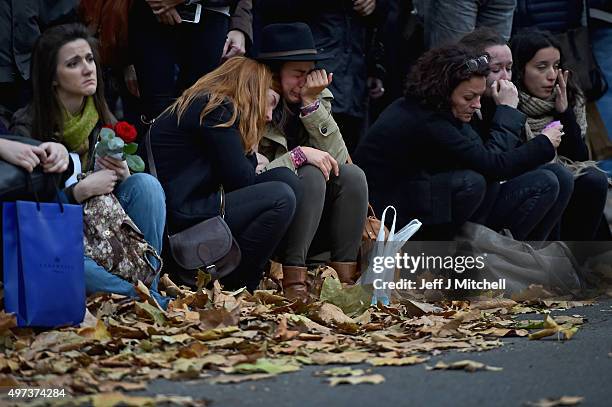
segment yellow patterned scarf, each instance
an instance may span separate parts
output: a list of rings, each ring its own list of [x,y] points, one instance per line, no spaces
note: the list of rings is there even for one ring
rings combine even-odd
[[[73,116],[68,111],[64,110],[64,124],[62,140],[69,152],[75,152],[80,156],[82,168],[86,168],[89,154],[89,136],[95,127],[99,120],[99,116],[94,103],[92,96],[88,96],[86,100],[84,109],[81,113]]]

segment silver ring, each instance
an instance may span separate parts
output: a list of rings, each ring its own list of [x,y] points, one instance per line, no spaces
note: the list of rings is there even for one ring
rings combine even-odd
[[[385,89],[381,87],[381,92],[385,92]]]
[[[560,135],[563,136],[565,133],[562,131],[560,131]]]

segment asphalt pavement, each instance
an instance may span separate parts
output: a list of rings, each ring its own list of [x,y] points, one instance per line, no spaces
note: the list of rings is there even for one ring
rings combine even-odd
[[[502,372],[480,371],[471,373],[463,371],[427,371],[424,364],[398,367],[372,367],[368,365],[350,365],[354,368],[369,369],[384,376],[386,380],[380,384],[342,385],[331,388],[323,377],[318,377],[313,374],[333,366],[307,366],[298,372],[280,375],[270,379],[232,384],[209,384],[204,380],[179,382],[163,380],[152,381],[147,391],[130,394],[137,395],[173,394],[208,400],[212,406],[272,406],[276,407],[347,406],[355,407],[432,406],[520,406],[529,401],[566,396],[584,396],[581,406],[612,406],[612,300],[607,299],[593,306],[574,308],[563,311],[553,311],[551,315],[580,315],[589,319],[571,340],[562,342],[552,338],[530,341],[526,338],[509,338],[503,340],[505,346],[490,351],[465,353],[449,351],[431,358],[426,364],[433,365],[440,360],[447,363],[464,359],[468,359],[503,368]],[[543,319],[543,315],[528,314],[521,317],[529,319]]]

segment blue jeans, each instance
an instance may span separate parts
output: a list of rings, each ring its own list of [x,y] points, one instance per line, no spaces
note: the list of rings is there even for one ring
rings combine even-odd
[[[166,212],[164,192],[157,179],[148,174],[139,173],[132,175],[116,187],[113,192],[126,212],[142,232],[146,241],[154,247],[157,252],[161,253]],[[97,292],[109,292],[133,297],[137,296],[133,284],[109,272],[90,258],[85,257],[85,273],[86,291],[88,295]],[[159,274],[150,287],[151,294],[164,309],[167,305],[170,299],[159,295],[157,287],[159,278]],[[156,258],[148,257],[152,264],[157,267],[159,264]]]
[[[609,138],[612,140],[612,27],[602,27],[595,30],[592,35],[593,47],[595,56],[604,75],[609,84],[609,89],[596,103],[607,130]]]
[[[516,5],[516,0],[430,0],[425,13],[425,40],[428,49],[456,42],[476,28],[484,26],[492,28],[505,38],[509,39],[511,33],[513,16]]]

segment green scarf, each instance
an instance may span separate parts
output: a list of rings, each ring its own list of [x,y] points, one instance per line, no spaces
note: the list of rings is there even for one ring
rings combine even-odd
[[[63,143],[70,152],[75,152],[80,156],[82,168],[86,168],[89,154],[89,136],[96,126],[99,120],[99,116],[92,96],[88,96],[86,100],[84,108],[81,113],[73,116],[68,111],[64,110],[64,122],[62,139]]]

